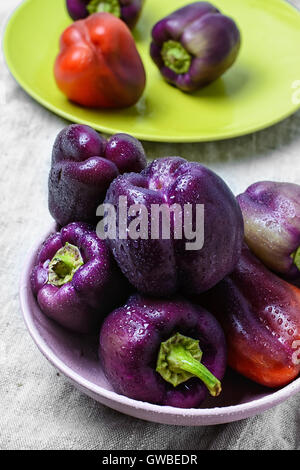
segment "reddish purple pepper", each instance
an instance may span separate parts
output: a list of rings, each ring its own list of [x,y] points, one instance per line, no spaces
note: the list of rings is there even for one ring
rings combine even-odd
[[[222,281],[200,300],[217,318],[223,327],[227,339],[228,351],[228,364],[235,370],[258,383],[270,387],[284,386],[298,376],[300,369],[300,289],[286,282],[267,269],[251,252],[245,245],[241,257],[233,273]]]

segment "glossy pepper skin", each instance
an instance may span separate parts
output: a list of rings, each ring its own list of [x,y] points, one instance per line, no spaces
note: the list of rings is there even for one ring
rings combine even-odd
[[[88,333],[97,332],[103,319],[111,310],[125,301],[129,291],[127,283],[114,262],[104,242],[100,240],[89,225],[81,223],[72,223],[53,234],[44,242],[37,257],[36,264],[31,275],[31,286],[43,313],[67,329],[80,333]],[[61,251],[66,248],[72,249],[71,253]]]
[[[92,14],[99,12],[107,12],[112,14],[123,20],[131,30],[135,26],[140,16],[144,4],[144,0],[67,0],[66,3],[68,11],[72,19],[75,20],[83,19]]]
[[[76,21],[64,31],[60,39],[60,52],[55,61],[54,72],[57,84],[61,91],[72,101],[85,107],[116,108],[122,108],[134,105],[139,99],[144,91],[146,80],[144,67],[129,29],[123,21],[108,13],[96,13],[83,20]]]
[[[134,295],[128,300],[127,304],[111,313],[106,319],[101,329],[99,354],[106,376],[116,392],[134,399],[158,404],[183,408],[189,408],[198,407],[207,396],[207,388],[199,378],[192,377],[175,386],[163,378],[161,374],[156,371],[157,361],[160,351],[161,344],[177,333],[199,341],[199,345],[203,354],[201,362],[218,380],[213,380],[216,384],[223,378],[226,367],[226,345],[223,331],[214,317],[205,310],[181,299],[170,300],[152,299],[138,295]],[[219,387],[216,394],[221,393]],[[168,363],[168,357],[164,360]]]
[[[97,223],[96,212],[97,208],[103,201],[107,190],[112,180],[121,173],[129,171],[141,171],[146,165],[146,156],[142,144],[132,136],[125,134],[116,134],[107,141],[93,129],[84,125],[73,124],[63,129],[58,135],[55,141],[52,154],[52,161],[48,187],[49,211],[58,224],[62,226],[74,221],[81,221],[91,223]]]
[[[277,276],[267,269],[245,246],[238,264],[233,273],[227,277],[213,289],[204,296],[204,304],[217,317],[224,329],[228,347],[228,364],[238,372],[260,384],[270,387],[278,387],[283,386],[292,381],[300,373],[300,290]]]
[[[258,258],[262,260],[264,264],[277,273],[289,279],[300,280],[300,186],[296,184],[266,181],[262,181],[252,185],[242,194],[238,196],[238,201],[242,210],[245,224],[245,238],[248,245]]]
[[[185,215],[181,218],[182,238],[176,240],[174,226],[172,221],[169,239],[164,239],[161,228],[156,239],[151,234],[151,221],[148,227],[148,239],[135,240],[130,237],[123,239],[119,225],[116,236],[107,241],[123,273],[140,293],[157,296],[170,296],[179,290],[193,294],[204,292],[215,285],[233,270],[239,258],[244,236],[242,215],[236,199],[224,181],[213,172],[199,163],[189,162],[179,157],[167,157],[153,161],[141,174],[126,174],[114,180],[107,193],[105,202],[113,205],[117,210],[117,223],[120,216],[120,196],[127,197],[127,206],[143,203],[149,213],[148,221],[152,212],[152,204],[161,205],[165,204],[170,208],[176,203],[184,214],[184,205],[190,204],[190,212],[193,225],[197,227],[196,205],[204,204],[204,244],[202,248],[187,249],[187,240],[184,228]],[[131,218],[128,214],[126,226],[130,225]]]
[[[152,41],[150,51],[151,56],[166,81],[186,92],[192,92],[203,87],[219,78],[235,61],[239,52],[241,41],[239,29],[232,19],[224,15],[216,8],[208,2],[196,2],[177,10],[161,20],[152,29]]]

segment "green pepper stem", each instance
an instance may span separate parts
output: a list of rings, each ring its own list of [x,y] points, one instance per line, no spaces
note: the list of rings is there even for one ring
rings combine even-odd
[[[206,386],[212,396],[218,396],[221,392],[221,384],[219,380],[200,362],[202,357],[202,352],[199,346],[199,341],[189,338],[178,333],[162,344],[161,346],[158,358],[156,371],[167,381],[175,387],[193,377],[198,377]]]
[[[84,263],[79,250],[76,246],[66,243],[65,246],[58,250],[52,260],[50,261],[48,271],[48,283],[59,287],[71,281],[75,273]]]
[[[293,260],[293,262],[296,266],[299,271],[300,271],[300,245],[298,248],[291,256]]]
[[[99,12],[106,12],[112,14],[120,19],[121,15],[121,9],[120,5],[119,0],[92,0],[88,3],[87,8],[87,9],[90,15],[91,14]]]
[[[161,55],[165,65],[176,73],[179,74],[184,74],[188,72],[192,61],[192,57],[187,51],[181,44],[180,42],[172,40],[164,42],[161,52]]]

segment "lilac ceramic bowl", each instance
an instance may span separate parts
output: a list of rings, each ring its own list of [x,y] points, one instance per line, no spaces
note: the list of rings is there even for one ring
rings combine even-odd
[[[300,377],[284,388],[273,390],[269,390],[250,381],[229,370],[228,371],[223,382],[223,391],[220,397],[208,399],[200,409],[181,409],[150,404],[133,400],[115,393],[106,379],[97,358],[97,337],[82,337],[65,330],[42,314],[32,293],[30,285],[30,275],[39,247],[44,239],[55,230],[54,228],[43,237],[32,251],[26,262],[21,278],[20,289],[20,296],[22,311],[26,325],[33,339],[44,356],[81,391],[101,403],[120,412],[145,420],[164,424],[194,426],[221,424],[239,420],[261,413],[285,400],[300,391]]]

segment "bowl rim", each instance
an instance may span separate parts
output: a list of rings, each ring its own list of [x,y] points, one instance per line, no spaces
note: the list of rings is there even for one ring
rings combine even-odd
[[[300,391],[300,377],[296,378],[293,382],[272,393],[260,398],[244,403],[222,407],[206,408],[191,408],[189,409],[158,405],[132,399],[101,387],[86,379],[66,365],[51,349],[41,335],[34,323],[28,297],[31,293],[30,278],[31,270],[39,249],[46,238],[52,233],[56,232],[56,224],[53,224],[51,229],[44,233],[43,237],[39,237],[37,241],[32,247],[26,257],[20,278],[19,289],[19,294],[22,313],[25,324],[32,338],[40,351],[53,366],[74,383],[95,395],[103,398],[115,404],[115,406],[122,405],[135,411],[139,410],[151,413],[157,416],[163,414],[173,418],[180,417],[187,419],[207,418],[208,419],[219,418],[227,416],[229,420],[221,422],[237,421],[264,411],[280,403],[293,396]]]

